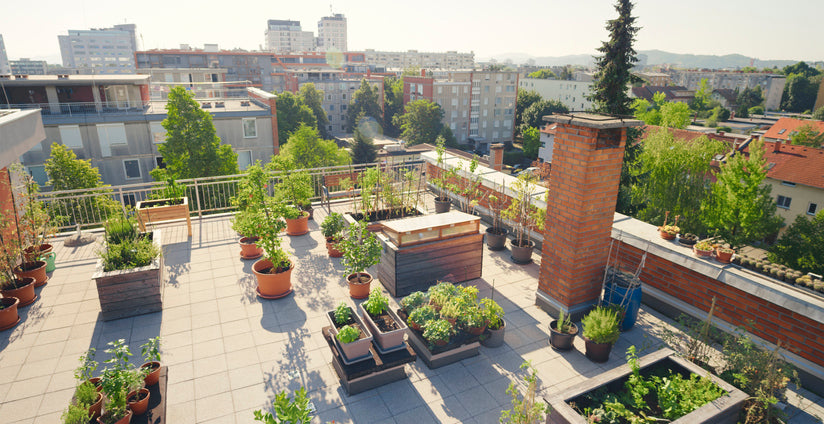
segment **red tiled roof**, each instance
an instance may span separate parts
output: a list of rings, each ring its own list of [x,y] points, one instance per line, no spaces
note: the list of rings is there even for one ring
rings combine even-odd
[[[766,175],[772,179],[800,184],[817,188],[824,189],[824,149],[793,145],[782,143],[779,151],[775,152],[775,142],[764,142],[765,150],[764,156],[766,161],[772,165]],[[744,148],[744,152],[748,153],[748,146]]]
[[[558,123],[553,123],[551,124],[547,124],[543,126],[540,128],[540,132],[547,134],[556,134],[557,128]]]
[[[762,137],[766,140],[783,140],[787,141],[793,132],[805,125],[811,125],[816,128],[819,133],[824,132],[824,121],[807,120],[803,120],[792,118],[788,118],[784,117],[779,119]]]

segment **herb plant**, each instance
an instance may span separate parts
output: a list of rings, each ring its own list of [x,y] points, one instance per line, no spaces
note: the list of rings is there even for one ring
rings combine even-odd
[[[370,315],[374,316],[378,316],[384,313],[388,308],[388,297],[382,293],[381,289],[376,287],[372,289],[367,300],[364,303],[364,307]]]
[[[420,291],[416,291],[405,297],[401,301],[401,306],[405,312],[410,313],[416,309],[429,302],[429,299],[426,293]]]
[[[324,237],[328,239],[331,238],[338,238],[346,225],[345,221],[343,217],[340,213],[334,212],[327,216],[324,220],[321,225],[321,230]]]
[[[424,338],[431,343],[434,343],[438,341],[448,341],[451,336],[456,333],[454,327],[447,321],[443,319],[438,319],[436,320],[425,322],[425,328],[423,334]]]
[[[424,305],[420,307],[413,310],[407,319],[407,323],[411,325],[414,324],[420,327],[425,327],[426,323],[429,321],[435,320],[439,318],[438,312],[430,305]]]
[[[437,308],[443,307],[449,300],[457,295],[459,288],[448,282],[440,282],[435,285],[431,286],[428,291],[429,295],[430,303]]]
[[[358,340],[360,336],[360,331],[351,325],[346,325],[340,329],[336,337],[340,342],[345,344],[353,342]]]
[[[260,410],[254,411],[255,420],[268,424],[309,424],[311,421],[310,413],[311,413],[309,397],[308,399],[305,388],[301,387],[295,393],[294,399],[290,398],[285,391],[278,393],[273,404],[275,413],[274,417],[269,411],[265,413]]]
[[[161,358],[160,351],[160,336],[156,336],[158,337],[151,338],[145,343],[141,347],[141,354],[145,362],[160,362]]]
[[[91,348],[79,357],[80,365],[75,369],[74,374],[75,378],[82,381],[91,379],[95,370],[98,368],[99,364],[95,359],[96,352],[96,348]]]
[[[91,420],[91,415],[88,410],[89,405],[81,404],[70,404],[67,410],[61,415],[61,419],[63,424],[86,424]]]
[[[351,318],[351,310],[345,302],[341,302],[335,309],[334,313],[334,317],[335,321],[338,325],[342,325],[347,323]]]
[[[595,343],[607,343],[612,344],[616,342],[619,336],[619,324],[617,312],[608,308],[599,306],[592,310],[582,319],[583,331],[583,336]]]
[[[94,384],[93,384],[87,380],[78,385],[75,389],[75,397],[78,404],[82,404],[88,406],[94,404],[97,399],[98,392]]]
[[[500,329],[503,325],[503,320],[504,312],[503,308],[490,298],[485,298],[481,300],[482,309],[481,310],[488,324],[488,328],[495,330]]]
[[[572,324],[571,322],[570,315],[565,313],[562,308],[559,313],[559,317],[556,323],[556,331],[563,333],[570,333]]]
[[[342,262],[345,268],[345,273],[344,278],[352,274],[356,274],[358,278],[369,267],[376,264],[380,261],[381,247],[380,243],[372,232],[369,231],[366,222],[359,221],[348,228],[344,237],[338,242],[337,247],[343,254]]]

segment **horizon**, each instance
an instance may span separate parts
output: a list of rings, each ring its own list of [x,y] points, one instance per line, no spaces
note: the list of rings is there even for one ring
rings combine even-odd
[[[29,58],[55,64],[62,64],[57,37],[75,29],[107,28],[120,23],[136,23],[138,50],[173,49],[184,43],[199,48],[206,44],[217,44],[223,49],[257,50],[265,44],[264,33],[268,19],[300,20],[303,31],[312,31],[317,37],[317,20],[332,13],[341,13],[347,18],[349,51],[372,49],[380,51],[474,52],[476,61],[513,55],[527,55],[534,58],[576,55],[595,55],[602,41],[607,39],[606,21],[617,16],[613,1],[583,0],[576,2],[543,2],[520,0],[513,7],[501,8],[499,4],[462,1],[431,5],[417,4],[388,15],[386,5],[359,0],[344,0],[331,5],[318,2],[278,5],[278,11],[265,12],[273,6],[259,0],[254,0],[243,8],[223,10],[218,14],[212,9],[192,10],[190,5],[149,0],[136,8],[94,0],[70,3],[47,0],[37,4],[38,9],[51,11],[38,16],[38,31],[31,31],[31,7],[19,6],[5,12],[0,19],[0,26],[9,59]],[[730,0],[722,3],[700,0],[691,3],[688,9],[673,1],[637,0],[633,12],[640,30],[636,37],[635,50],[659,50],[675,54],[718,55],[738,54],[760,60],[782,60],[815,62],[824,60],[824,45],[815,42],[816,17],[824,13],[824,4],[811,0],[794,0],[791,7],[782,8],[781,20],[776,19],[774,4],[763,1]],[[579,20],[568,16],[585,16]],[[735,40],[724,45],[723,40]]]

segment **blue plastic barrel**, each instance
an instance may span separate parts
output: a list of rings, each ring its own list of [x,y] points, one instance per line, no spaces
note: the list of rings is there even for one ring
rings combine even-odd
[[[630,330],[636,323],[642,297],[642,289],[640,283],[632,288],[613,283],[607,283],[605,287],[604,298],[604,304],[615,304],[624,306],[625,310],[624,318],[620,325],[620,331],[624,332]]]

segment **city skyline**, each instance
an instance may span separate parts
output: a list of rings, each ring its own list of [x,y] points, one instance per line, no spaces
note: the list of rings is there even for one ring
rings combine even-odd
[[[513,3],[459,1],[435,4],[415,3],[414,7],[403,3],[398,9],[362,0],[339,1],[330,5],[324,2],[296,2],[276,6],[255,0],[245,3],[243,9],[193,9],[190,4],[146,1],[137,8],[96,0],[84,0],[69,3],[47,0],[37,4],[38,10],[49,10],[49,14],[36,14],[38,31],[32,31],[33,6],[7,7],[0,19],[0,28],[10,60],[25,57],[61,64],[57,37],[71,29],[101,28],[123,23],[137,24],[138,45],[141,50],[178,48],[181,43],[201,47],[206,43],[219,44],[221,48],[255,50],[265,44],[264,33],[267,19],[288,19],[300,21],[303,29],[317,33],[317,21],[333,13],[343,13],[348,21],[348,44],[351,51],[370,49],[389,51],[474,51],[476,60],[509,53],[521,53],[536,57],[596,53],[596,48],[608,37],[604,22],[617,16],[611,0],[583,0],[575,2],[520,0]],[[677,53],[722,55],[736,53],[764,60],[824,60],[824,45],[814,43],[817,19],[824,11],[824,5],[814,0],[791,0],[777,15],[775,4],[764,1],[729,0],[724,2],[694,1],[686,9],[681,1],[637,0],[634,11],[640,31],[635,44],[636,51],[656,49]]]

